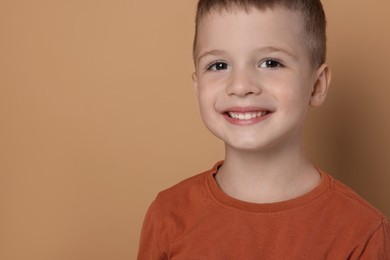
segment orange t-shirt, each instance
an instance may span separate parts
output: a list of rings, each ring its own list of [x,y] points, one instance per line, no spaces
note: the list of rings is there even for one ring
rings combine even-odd
[[[390,259],[390,228],[385,216],[347,187],[324,172],[320,185],[310,192],[297,198],[282,202],[266,204],[247,203],[230,197],[223,193],[214,179],[214,175],[221,163],[218,163],[210,170],[188,179],[160,193],[150,207],[144,222],[138,256],[138,260],[172,259],[177,260],[205,259],[210,260],[295,259],[304,260],[329,259],[333,260],[358,259],[381,260]]]

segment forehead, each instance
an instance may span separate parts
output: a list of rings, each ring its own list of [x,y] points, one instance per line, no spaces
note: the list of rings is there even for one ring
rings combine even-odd
[[[297,11],[288,10],[281,7],[276,7],[271,9],[260,10],[252,8],[247,11],[238,9],[226,10],[219,11],[215,10],[209,12],[200,19],[198,26],[198,37],[196,45],[196,57],[204,51],[208,51],[211,49],[224,49],[224,48],[236,50],[267,47],[282,47],[293,52],[299,52],[303,47],[303,39],[304,28],[302,15]]]

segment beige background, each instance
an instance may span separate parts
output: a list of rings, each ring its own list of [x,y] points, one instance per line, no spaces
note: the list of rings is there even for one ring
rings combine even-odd
[[[223,158],[223,144],[207,132],[201,123],[190,79],[192,70],[191,53],[195,0],[146,1],[124,0],[53,0],[0,0],[0,260],[135,259],[142,220],[148,206],[157,192],[189,176],[209,168],[218,160]],[[307,129],[306,144],[308,152],[316,164],[342,180],[390,217],[390,176],[389,172],[390,138],[390,101],[390,48],[390,2],[386,0],[324,0],[329,22],[329,62],[333,70],[332,88],[326,105],[311,114]]]

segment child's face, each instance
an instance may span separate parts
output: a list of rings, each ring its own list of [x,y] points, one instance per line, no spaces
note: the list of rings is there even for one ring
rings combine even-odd
[[[263,11],[253,9],[248,13],[240,11],[218,13],[212,12],[206,15],[201,21],[199,25],[195,59],[196,71],[193,75],[194,84],[198,97],[202,119],[209,130],[218,137],[223,140],[228,147],[248,151],[263,150],[282,145],[296,144],[300,142],[302,130],[310,104],[315,105],[321,104],[326,95],[327,83],[323,79],[323,74],[327,69],[326,65],[316,68],[312,67],[306,46],[303,24],[299,13],[279,8]],[[318,84],[324,88],[322,95],[319,99],[316,88]]]

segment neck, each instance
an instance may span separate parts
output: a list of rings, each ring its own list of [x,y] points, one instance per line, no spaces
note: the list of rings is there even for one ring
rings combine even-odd
[[[225,161],[219,170],[216,179],[222,190],[229,196],[245,201],[259,203],[269,203],[287,200],[300,196],[308,192],[320,183],[320,176],[316,169],[309,163],[304,154],[301,145],[297,144],[281,150],[262,152],[245,152],[226,146],[225,149]]]

